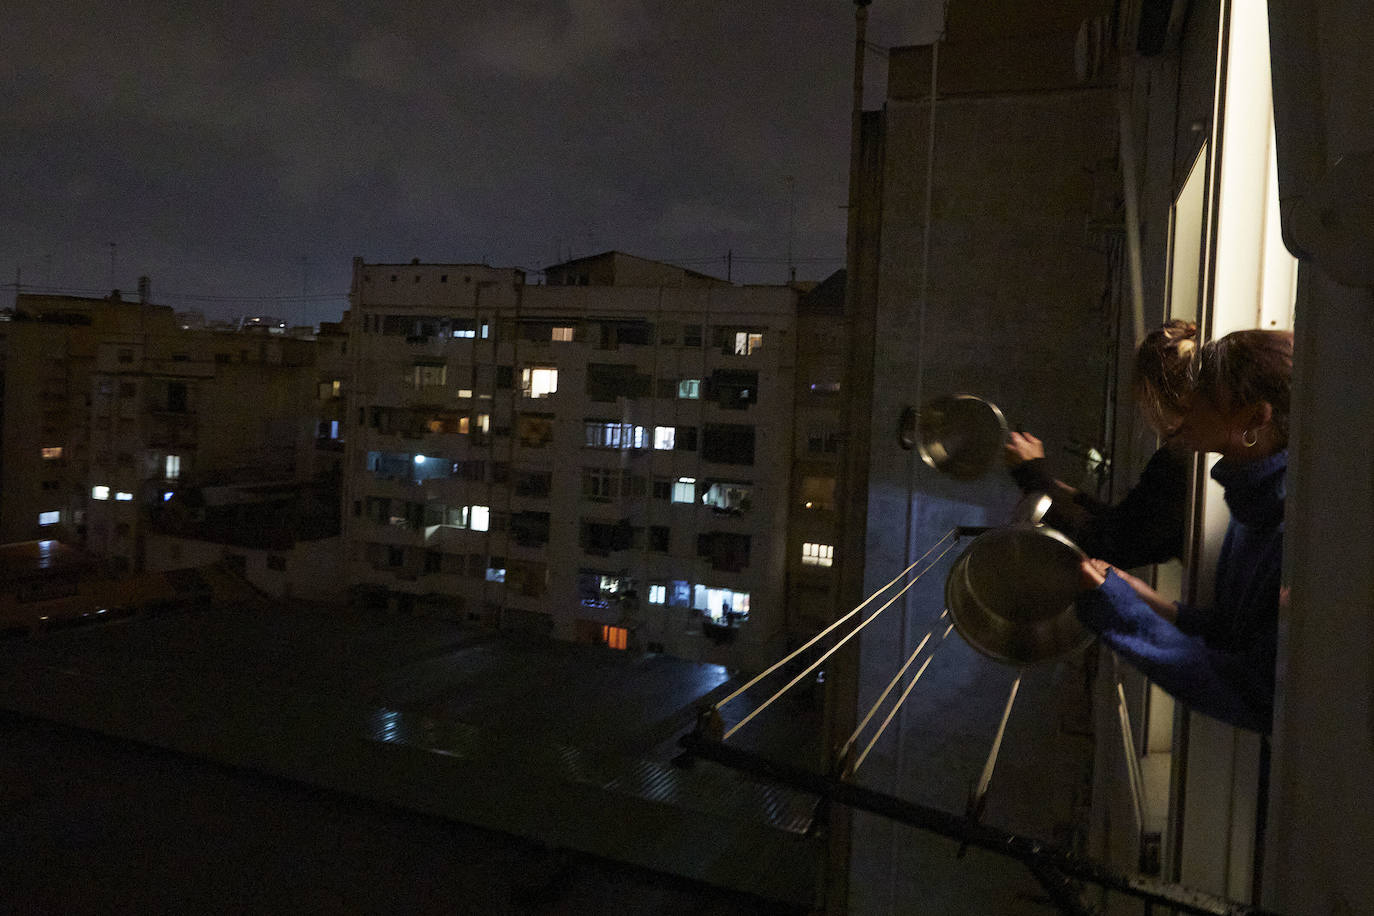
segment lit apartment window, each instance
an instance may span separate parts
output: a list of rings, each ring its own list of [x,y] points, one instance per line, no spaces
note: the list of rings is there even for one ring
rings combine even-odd
[[[696,478],[680,477],[674,484],[672,498],[672,502],[677,503],[695,503]]]
[[[164,469],[164,479],[169,480],[178,480],[180,476],[181,464],[181,456],[173,454],[169,454],[165,456]]]
[[[673,580],[671,584],[672,588],[671,597],[671,605],[684,607],[689,606],[691,599],[691,588],[689,583],[684,580]]]
[[[644,449],[647,438],[646,427],[614,422],[589,420],[585,422],[585,445],[590,448],[631,449]]]
[[[41,447],[41,457],[45,460],[53,460],[62,458],[63,452],[63,447],[59,446],[52,447]]]
[[[110,489],[108,486],[98,485],[92,487],[91,494],[91,499],[102,501],[108,500],[110,495]]]
[[[485,577],[486,581],[497,583],[504,583],[506,580],[507,569],[502,558],[492,557],[490,565],[486,568]]]
[[[608,647],[619,650],[625,650],[627,646],[627,642],[628,632],[626,628],[606,625],[602,627],[602,636],[603,640]]]
[[[451,334],[453,338],[459,338],[470,339],[475,338],[476,334],[475,324],[471,321],[457,320],[453,322]]]
[[[470,507],[470,529],[476,531],[488,531],[490,523],[490,510],[488,506],[474,505]]]
[[[825,544],[807,542],[802,544],[802,564],[829,567],[833,565],[834,546]]]
[[[662,584],[651,584],[649,588],[648,597],[649,604],[662,605],[666,604],[667,598],[667,593],[666,586]]]
[[[115,501],[132,501],[134,495],[130,492],[124,491],[117,491],[115,495]]]
[[[460,399],[469,399],[473,397],[473,393],[472,389],[466,388],[457,389],[456,397]]]
[[[558,369],[551,367],[530,367],[522,370],[522,393],[525,397],[534,398],[545,398],[557,392],[557,385]]]
[[[678,398],[683,399],[699,399],[701,379],[684,379],[679,381],[678,386]]]
[[[693,606],[714,620],[720,620],[728,616],[735,619],[747,618],[749,611],[749,592],[695,585]]]
[[[473,427],[476,432],[484,434],[490,432],[490,415],[485,413],[477,413],[473,419]]]
[[[654,434],[654,448],[658,450],[670,450],[674,449],[675,437],[675,427],[671,426],[656,426]]]
[[[551,340],[557,342],[572,342],[574,339],[574,327],[553,327],[551,333]]]
[[[763,334],[749,331],[742,331],[735,334],[734,355],[749,355],[755,352],[762,346]]]
[[[812,393],[821,394],[837,394],[841,389],[841,382],[833,380],[823,380],[810,383],[809,388]]]
[[[41,512],[38,517],[38,524],[41,526],[49,526],[59,524],[61,519],[61,510],[53,510],[49,511]]]

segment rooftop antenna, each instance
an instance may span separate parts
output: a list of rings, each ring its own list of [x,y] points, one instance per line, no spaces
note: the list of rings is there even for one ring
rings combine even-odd
[[[112,241],[108,243],[110,250],[110,268],[109,287],[114,288],[116,269],[116,260],[117,244]]]

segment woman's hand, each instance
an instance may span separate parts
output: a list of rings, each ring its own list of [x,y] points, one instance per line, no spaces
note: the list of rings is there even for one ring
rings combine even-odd
[[[1008,467],[1015,468],[1027,461],[1044,457],[1043,443],[1036,437],[1028,433],[1012,431],[1004,445],[1004,457]]]
[[[1093,590],[1102,586],[1105,581],[1106,572],[1112,568],[1105,561],[1091,558],[1084,558],[1081,562],[1079,567],[1080,577],[1080,583],[1084,590]]]
[[[1142,580],[1099,559],[1086,558],[1079,563],[1080,583],[1085,590],[1093,590],[1101,587],[1105,581],[1109,571],[1126,583],[1149,607],[1166,620],[1175,622],[1177,618],[1177,606],[1157,592]]]

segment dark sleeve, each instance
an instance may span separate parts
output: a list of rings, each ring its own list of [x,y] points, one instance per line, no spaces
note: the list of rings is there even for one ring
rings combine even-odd
[[[1158,615],[1136,595],[1126,582],[1111,572],[1102,586],[1081,596],[1076,607],[1081,622],[1100,636],[1103,642],[1178,700],[1203,713],[1233,725],[1268,733],[1272,714],[1264,698],[1263,686],[1255,673],[1265,660],[1245,651],[1225,651],[1211,647],[1200,637],[1187,634]]]
[[[1123,568],[1131,568],[1182,557],[1186,514],[1188,466],[1187,456],[1168,448],[1160,448],[1151,458],[1137,483],[1120,502],[1096,513],[1080,527],[1075,540],[1085,553]]]
[[[1054,484],[1054,480],[1047,470],[1046,460],[1042,458],[1032,458],[1008,470],[1016,485],[1025,493],[1040,492],[1051,492]]]

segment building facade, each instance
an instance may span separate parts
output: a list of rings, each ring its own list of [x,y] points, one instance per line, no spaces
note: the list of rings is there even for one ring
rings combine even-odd
[[[350,574],[362,600],[453,614],[475,624],[710,661],[761,660],[783,640],[793,428],[796,293],[791,288],[712,286],[681,270],[675,286],[671,267],[648,272],[653,285],[629,285],[642,269],[615,277],[628,256],[610,253],[547,272],[577,277],[565,284],[529,285],[521,271],[462,264],[368,264],[355,260],[349,325],[344,527]]]

